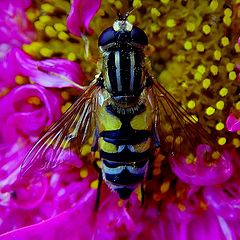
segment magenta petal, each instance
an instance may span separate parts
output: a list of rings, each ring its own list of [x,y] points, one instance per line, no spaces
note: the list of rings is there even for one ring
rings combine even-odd
[[[235,132],[240,131],[240,112],[236,114],[236,116],[232,113],[230,113],[226,121],[226,125],[227,129],[231,132]]]
[[[17,140],[20,136],[23,137],[37,136],[41,133],[45,126],[47,126],[60,117],[61,113],[60,111],[61,103],[61,99],[59,95],[38,85],[28,84],[29,85],[24,85],[14,89],[7,95],[0,99],[0,108],[5,111],[0,111],[0,123],[5,123],[0,126],[1,133],[5,143],[9,142],[13,142]],[[39,99],[39,105],[35,105],[28,102],[31,97]]]
[[[73,0],[72,3],[68,18],[67,19],[67,26],[70,32],[75,35],[78,36],[82,36],[80,35],[87,33],[92,35],[93,31],[89,26],[91,20],[98,10],[100,6],[101,2],[100,0]]]
[[[6,43],[13,46],[18,46],[19,48],[22,44],[26,43],[30,43],[35,37],[35,33],[33,29],[32,25],[28,19],[27,18],[25,11],[30,5],[31,1],[27,0],[21,1],[5,0],[0,2],[0,10],[1,8],[0,17],[0,34],[1,38],[0,39],[0,43]]]
[[[239,222],[240,220],[240,195],[239,186],[240,182],[235,180],[231,181],[230,181],[222,186],[212,187],[207,187],[204,191],[204,196],[209,206],[213,208],[217,215],[219,215],[228,220]]]
[[[43,86],[48,87],[55,87],[59,88],[68,87],[73,87],[72,83],[67,81],[68,79],[81,85],[84,75],[79,65],[74,62],[68,60],[62,59],[50,59],[41,61],[37,61],[33,60],[29,56],[19,49],[15,49],[15,53],[16,57],[19,67],[19,74],[26,76],[29,76],[31,80]]]
[[[229,178],[230,178],[233,172],[233,166],[231,162],[231,154],[226,151],[221,155],[216,164],[209,166],[204,160],[204,156],[206,149],[210,152],[211,148],[206,145],[199,145],[197,148],[197,158],[196,163],[187,164],[185,157],[179,157],[179,159],[172,158],[170,159],[173,172],[183,181],[189,184],[200,186],[206,186],[218,184],[224,182]]]

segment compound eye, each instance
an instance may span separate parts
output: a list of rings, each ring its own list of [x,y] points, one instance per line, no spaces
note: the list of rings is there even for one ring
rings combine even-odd
[[[115,32],[113,28],[111,27],[108,28],[102,32],[100,36],[99,37],[98,42],[98,46],[104,46],[111,43],[115,42]]]
[[[131,33],[131,37],[133,42],[144,46],[148,45],[148,38],[144,31],[143,30],[139,28],[134,26],[132,29]]]

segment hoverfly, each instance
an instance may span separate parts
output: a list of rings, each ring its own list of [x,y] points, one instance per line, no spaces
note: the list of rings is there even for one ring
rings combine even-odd
[[[64,161],[62,153],[68,151],[71,158],[71,151],[77,151],[81,156],[81,147],[92,138],[92,152],[99,151],[102,166],[99,172],[99,181],[97,205],[99,201],[100,187],[102,178],[112,191],[116,191],[121,199],[128,199],[133,191],[147,180],[148,173],[152,171],[153,161],[153,151],[160,147],[161,152],[175,159],[187,157],[189,153],[193,153],[198,144],[211,144],[211,140],[207,133],[177,102],[151,75],[147,67],[144,50],[148,43],[148,38],[144,31],[128,22],[127,19],[128,13],[113,22],[113,26],[106,29],[101,33],[98,42],[99,49],[102,57],[100,61],[101,71],[65,114],[54,124],[50,128],[35,145],[26,157],[21,166],[21,176],[26,175],[35,169],[42,172],[52,169]],[[210,154],[209,145],[206,145],[206,152]]]

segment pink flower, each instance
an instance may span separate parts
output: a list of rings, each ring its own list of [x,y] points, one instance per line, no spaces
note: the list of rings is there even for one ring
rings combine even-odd
[[[89,26],[91,20],[98,10],[100,6],[101,2],[100,0],[73,0],[70,11],[67,21],[67,26],[71,33],[77,36],[81,36],[86,33],[91,34],[93,33],[93,31]]]
[[[4,43],[12,46],[16,46],[20,47],[24,43],[30,43],[36,36],[36,35],[30,22],[27,18],[25,11],[31,4],[31,0],[18,1],[8,0],[4,0],[0,2],[0,10],[1,8],[0,17],[0,27],[1,25],[0,32],[1,37],[0,40],[0,44]]]

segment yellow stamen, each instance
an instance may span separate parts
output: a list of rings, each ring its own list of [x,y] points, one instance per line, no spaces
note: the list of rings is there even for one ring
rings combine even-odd
[[[210,68],[211,73],[215,76],[216,75],[218,74],[218,66],[214,65],[213,64]]]
[[[34,96],[33,97],[29,97],[27,100],[28,103],[35,106],[39,106],[43,103],[41,101],[38,97]]]
[[[205,48],[203,43],[199,42],[198,42],[196,46],[197,51],[200,52],[204,52]]]
[[[235,71],[231,71],[229,74],[229,79],[232,81],[236,79],[237,77],[237,75]]]
[[[80,171],[80,177],[82,178],[86,178],[88,175],[88,169],[85,167],[83,167]]]
[[[187,104],[188,108],[190,109],[194,109],[196,105],[194,100],[190,100]]]
[[[167,19],[166,26],[170,28],[171,28],[176,26],[176,23],[174,19]]]
[[[98,187],[99,181],[97,180],[95,180],[91,182],[90,187],[93,189],[97,189]]]
[[[203,86],[203,88],[207,89],[207,87],[208,89],[211,84],[211,80],[207,78],[205,79],[204,79],[202,84]]]
[[[216,107],[218,110],[222,110],[224,107],[224,101],[221,100],[216,103]]]
[[[222,137],[218,139],[218,144],[220,145],[224,145],[226,142],[226,138],[224,137]]]
[[[169,181],[165,181],[165,183],[164,181],[160,188],[161,193],[163,194],[167,192],[169,190],[170,186],[170,182]]]
[[[208,35],[211,31],[211,27],[207,24],[203,26],[202,29],[203,33],[206,35]]]
[[[221,89],[220,88],[219,94],[222,98],[223,97],[227,95],[228,93],[228,89],[224,87]]]
[[[142,4],[141,0],[134,0],[132,5],[133,5],[134,8],[139,8],[143,5]]]
[[[208,116],[209,114],[209,116],[214,114],[215,112],[215,108],[214,108],[210,106],[211,107],[208,107],[205,111]]]
[[[218,123],[217,123],[215,127],[216,129],[216,130],[220,131],[224,129],[225,126],[224,123],[220,122]]]
[[[224,48],[226,46],[229,45],[230,42],[229,41],[228,37],[224,36],[226,37],[221,38],[221,43]]]

